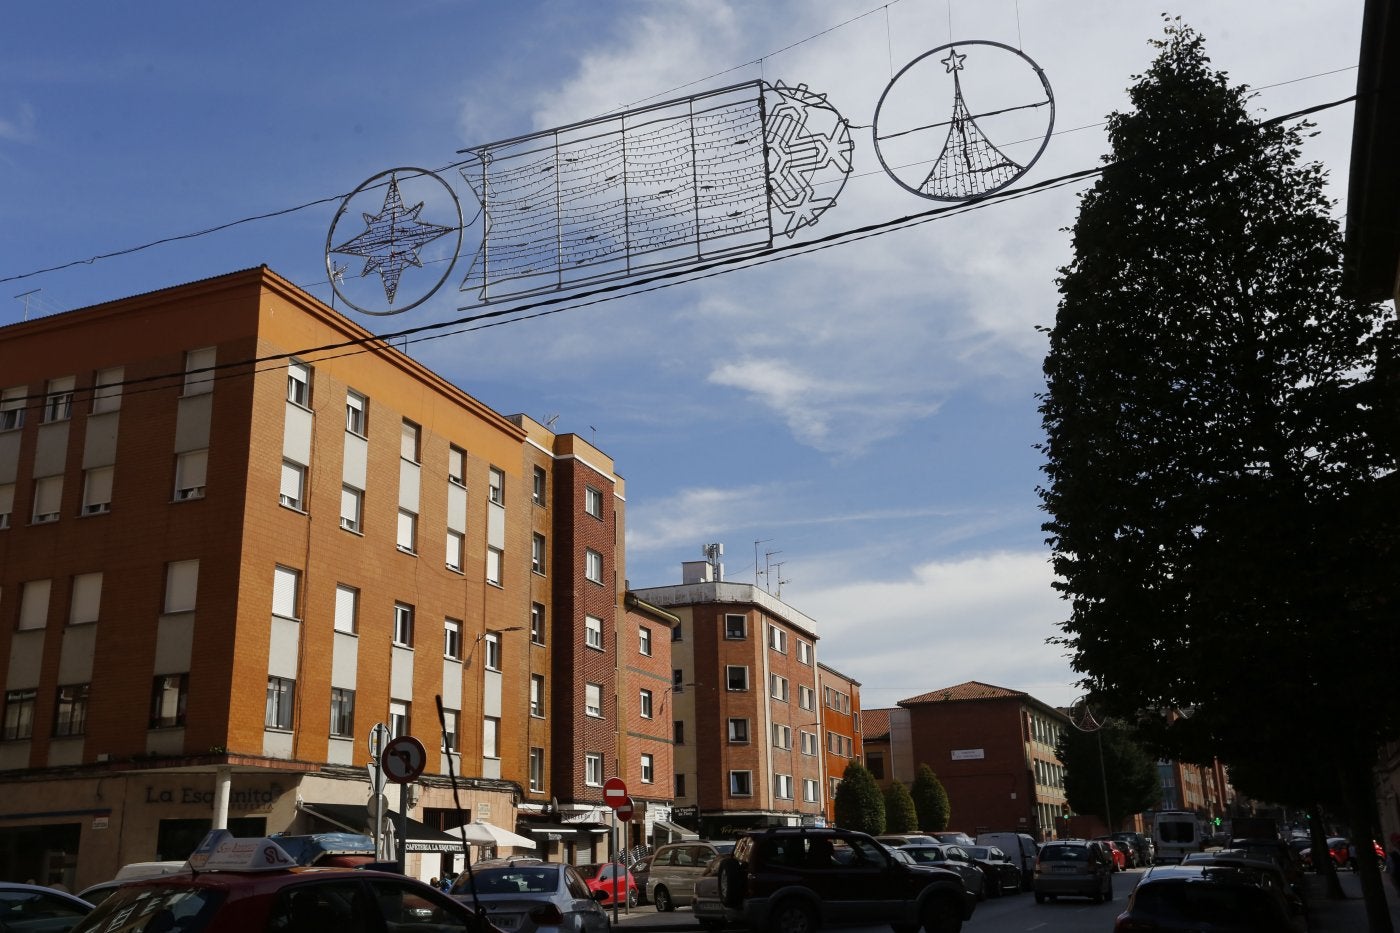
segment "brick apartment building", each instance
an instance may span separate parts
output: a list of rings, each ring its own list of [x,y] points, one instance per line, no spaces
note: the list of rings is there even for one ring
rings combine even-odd
[[[684,563],[682,585],[638,588],[634,595],[673,614],[680,622],[673,630],[672,671],[667,710],[675,738],[674,817],[704,838],[726,838],[748,828],[777,825],[823,825],[831,819],[831,790],[849,761],[861,755],[859,684],[818,663],[814,621],[755,585],[725,582],[717,559]]]
[[[670,678],[670,616],[624,594],[624,483],[607,456],[574,434],[555,434],[525,416],[504,417],[263,267],[0,328],[0,649],[5,725],[0,737],[0,874],[79,886],[106,879],[124,862],[183,856],[212,822],[246,833],[365,828],[369,729],[378,721],[423,741],[425,776],[409,788],[408,871],[423,877],[441,873],[459,845],[438,831],[457,822],[446,772],[460,774],[465,816],[530,833],[555,857],[592,858],[607,838],[597,810],[601,777],[625,772],[647,822],[669,815],[670,729],[642,716],[639,703],[617,701]]]
[[[1068,812],[1063,789],[1063,767],[1054,750],[1061,730],[1072,727],[1066,714],[1022,692],[972,681],[900,701],[896,708],[865,711],[866,762],[883,788],[895,781],[911,784],[920,765],[929,764],[947,791],[951,807],[951,827],[972,834],[991,831],[1027,832],[1038,839],[1053,838],[1057,823]]]

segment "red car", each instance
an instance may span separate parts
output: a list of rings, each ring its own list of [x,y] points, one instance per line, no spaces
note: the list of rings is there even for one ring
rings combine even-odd
[[[602,892],[603,896],[597,899],[604,906],[612,906],[615,900],[623,904],[622,895],[625,890],[625,904],[630,908],[638,904],[639,894],[638,887],[630,871],[614,863],[589,864],[576,867],[591,892]]]
[[[1111,856],[1112,864],[1112,870],[1116,872],[1130,867],[1125,849],[1110,837],[1095,837],[1092,841],[1099,843]]]
[[[1352,845],[1346,837],[1329,837],[1327,841],[1329,854],[1337,868],[1349,868],[1353,870],[1357,867]],[[1305,868],[1312,870],[1314,866],[1311,854],[1311,849],[1304,849],[1299,854]],[[1384,850],[1378,843],[1373,841],[1374,850],[1379,861],[1383,863],[1385,858]]]

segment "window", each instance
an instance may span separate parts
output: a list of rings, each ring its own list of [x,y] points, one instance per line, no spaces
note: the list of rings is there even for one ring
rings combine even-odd
[[[603,714],[602,709],[602,686],[594,683],[586,683],[585,688],[586,714],[591,717],[601,718]]]
[[[56,522],[60,516],[63,476],[51,476],[37,479],[34,486],[33,524]]]
[[[453,660],[460,660],[462,656],[461,652],[462,638],[461,629],[462,623],[458,620],[447,617],[444,621],[444,657]]]
[[[503,553],[500,549],[488,546],[486,556],[486,571],[485,575],[487,583],[498,586],[502,585],[502,575]]]
[[[500,671],[502,667],[501,640],[499,633],[486,633],[483,638],[484,650],[484,665],[487,670]]]
[[[535,717],[544,718],[545,679],[543,675],[533,674],[530,679],[530,714]]]
[[[419,463],[421,451],[421,427],[408,419],[404,419],[401,428],[401,458],[412,463]]]
[[[440,739],[440,751],[450,754],[459,753],[459,731],[460,711],[444,708],[442,712],[443,717],[442,732]]]
[[[464,559],[464,535],[460,532],[448,529],[446,533],[445,546],[445,567],[454,572],[461,573]]]
[[[546,570],[546,540],[543,535],[536,533],[532,535],[532,569],[534,573],[540,574],[544,574]]]
[[[748,675],[749,671],[747,666],[727,665],[726,670],[726,682],[728,691],[745,691],[749,689]]]
[[[585,643],[587,647],[603,650],[603,623],[600,618],[590,615],[585,616]]]
[[[683,631],[681,622],[673,625],[671,632],[671,640],[674,642],[683,642]]]
[[[362,395],[352,390],[348,390],[346,400],[346,421],[345,428],[347,432],[361,437],[366,436],[367,419],[366,415],[367,399]]]
[[[813,803],[818,802],[818,781],[815,779],[803,779],[803,796],[804,802]]]
[[[504,506],[504,472],[492,466],[489,470],[488,493],[489,502]]]
[[[122,384],[124,377],[124,368],[119,366],[101,370],[95,372],[92,394],[92,414],[99,414],[119,410],[122,396]]]
[[[542,645],[546,643],[545,620],[545,607],[538,603],[533,603],[531,607],[530,620],[530,636],[533,643]]]
[[[800,750],[803,755],[813,756],[817,754],[818,746],[818,738],[815,732],[800,731]]]
[[[788,774],[774,774],[774,796],[779,799],[789,800],[793,798],[793,777]]]
[[[798,652],[798,659],[800,663],[810,665],[811,659],[812,647],[810,643],[798,640],[797,644]]]
[[[307,365],[295,360],[290,360],[288,364],[288,376],[287,401],[304,408],[308,408],[310,404],[310,384],[311,370]]]
[[[538,466],[533,467],[532,486],[532,499],[535,504],[542,506],[546,505],[547,474],[545,470]]]
[[[414,512],[400,508],[398,512],[396,545],[399,551],[410,553],[416,553],[417,516]]]
[[[829,793],[832,799],[834,799],[841,783],[841,778],[837,777],[831,777],[829,780]]]
[[[414,607],[410,605],[401,603],[395,603],[394,608],[393,631],[393,644],[409,647],[413,646],[414,624]]]
[[[46,627],[50,601],[51,587],[51,579],[27,581],[21,585],[20,612],[17,629],[21,631],[40,630]]]
[[[653,718],[653,694],[651,690],[641,688],[639,696],[639,712],[641,717],[647,719]]]
[[[603,584],[603,559],[601,553],[587,548],[585,558],[585,576],[590,581],[599,584]]]
[[[358,534],[362,533],[363,499],[364,495],[363,491],[345,483],[342,488],[340,515],[340,528]]]
[[[483,718],[483,741],[482,752],[483,758],[499,759],[500,718],[487,716]]]
[[[75,383],[75,377],[69,376],[48,381],[42,419],[43,423],[69,420],[71,416],[73,390]]]
[[[883,754],[867,754],[865,763],[872,776],[878,780],[885,778],[885,772]],[[1037,764],[1041,763],[1037,760]]]
[[[673,693],[683,693],[685,685],[684,680],[684,674],[683,669],[673,669],[672,685],[673,689]]]
[[[534,792],[542,792],[544,788],[544,749],[540,747],[530,747],[529,752],[529,791]]]
[[[181,501],[204,498],[207,472],[208,449],[203,449],[176,454],[174,501]]]
[[[337,585],[334,615],[334,631],[352,634],[357,632],[359,590],[345,585]]]
[[[3,733],[3,740],[20,740],[32,738],[35,704],[37,693],[35,689],[9,690],[5,695],[5,703]]]
[[[804,684],[799,684],[798,689],[798,701],[801,708],[807,710],[813,710],[815,703],[815,692],[811,687]]]
[[[153,729],[184,726],[185,722],[188,686],[188,673],[160,675],[154,677],[149,727]]]
[[[85,727],[89,690],[89,683],[71,685],[62,685],[57,688],[53,730],[54,737],[82,736],[85,732]]]
[[[585,486],[585,510],[589,515],[599,519],[603,518],[603,496],[601,491],[590,486]]]
[[[726,614],[724,636],[727,639],[744,639],[747,635],[747,620],[746,616],[739,614]]]
[[[183,395],[188,396],[208,393],[212,391],[215,374],[212,369],[216,362],[216,347],[207,347],[186,352],[184,376]]]
[[[790,750],[792,746],[792,731],[790,726],[778,723],[772,724],[772,743],[774,747],[786,750]]]
[[[164,606],[163,610],[166,614],[191,611],[195,608],[195,600],[198,580],[199,560],[169,562],[166,566],[166,586]]]
[[[639,640],[639,653],[644,656],[652,656],[652,633],[650,629],[644,626],[639,628],[638,634]]]
[[[267,683],[267,692],[265,712],[265,728],[270,729],[288,731],[292,729],[293,715],[294,681],[281,677],[269,676]]]
[[[299,603],[300,572],[294,569],[279,566],[275,566],[272,603],[272,615],[293,620],[299,619],[298,609]]]
[[[305,511],[303,501],[306,467],[291,460],[284,460],[282,465],[279,502],[283,506],[300,511]]]
[[[673,744],[678,745],[685,745],[685,722],[682,720],[673,720]]]
[[[747,744],[749,741],[749,721],[745,718],[729,718],[727,722],[728,734],[728,742],[736,744]]]
[[[752,795],[752,774],[750,771],[729,771],[729,792],[731,796],[740,796],[747,797]]]
[[[389,724],[391,739],[411,734],[411,704],[405,701],[390,699]]]
[[[354,723],[355,691],[349,689],[333,687],[331,691],[330,735],[338,737],[353,738],[355,734]]]
[[[640,768],[641,782],[645,784],[653,783],[655,778],[654,755],[649,753],[643,753],[640,757]]]
[[[455,485],[465,487],[466,451],[454,445],[449,445],[448,477],[449,482]]]
[[[787,679],[776,674],[770,674],[770,694],[772,698],[785,703],[789,701],[789,683]]]
[[[678,798],[682,798],[686,797],[686,775],[683,773],[678,773],[674,775],[674,797]]]
[[[601,754],[595,753],[585,753],[585,783],[592,786],[600,786],[603,782],[603,758]]]
[[[23,427],[27,397],[27,387],[23,386],[5,388],[0,394],[0,431],[8,431],[17,430]]]
[[[784,654],[787,654],[787,643],[788,637],[787,632],[775,625],[769,624],[769,647],[774,650]]]
[[[10,528],[13,508],[14,493],[15,487],[13,483],[8,484],[0,484],[0,529]]]
[[[103,575],[98,572],[74,575],[72,582],[69,621],[70,626],[98,622]]]
[[[843,757],[853,757],[853,741],[851,737],[828,731],[827,751],[832,754]]]

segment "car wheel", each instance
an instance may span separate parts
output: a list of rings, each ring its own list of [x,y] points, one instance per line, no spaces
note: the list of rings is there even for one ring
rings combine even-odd
[[[737,909],[742,906],[743,892],[743,866],[735,859],[729,858],[720,865],[717,878],[719,898],[723,905],[730,908]]]
[[[674,911],[675,905],[668,889],[663,886],[658,886],[653,893],[653,897],[657,912],[669,912]]]
[[[816,918],[811,908],[799,901],[790,899],[780,903],[771,916],[769,927],[770,933],[814,933],[816,926]]]
[[[962,917],[960,907],[949,897],[935,897],[929,901],[924,910],[923,923],[925,933],[958,933],[962,928]]]
[[[634,889],[628,892],[626,904],[629,909],[637,906],[638,902],[638,896],[637,891]]]

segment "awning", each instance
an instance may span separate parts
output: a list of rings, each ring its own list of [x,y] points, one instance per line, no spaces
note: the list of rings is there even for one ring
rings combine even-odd
[[[548,840],[586,838],[609,832],[607,827],[597,823],[582,823],[564,824],[521,821],[516,827],[519,832],[528,834],[538,839]]]
[[[655,820],[652,826],[660,828],[671,835],[679,837],[679,841],[692,840],[697,840],[700,838],[697,832],[688,828],[668,821],[660,820]]]
[[[302,802],[297,806],[304,812],[346,831],[371,835],[372,822],[367,808],[363,805]],[[461,853],[465,850],[459,838],[430,827],[409,817],[406,822],[404,850],[414,853],[434,852]],[[398,812],[387,808],[384,815],[392,821],[397,831],[400,818]]]

